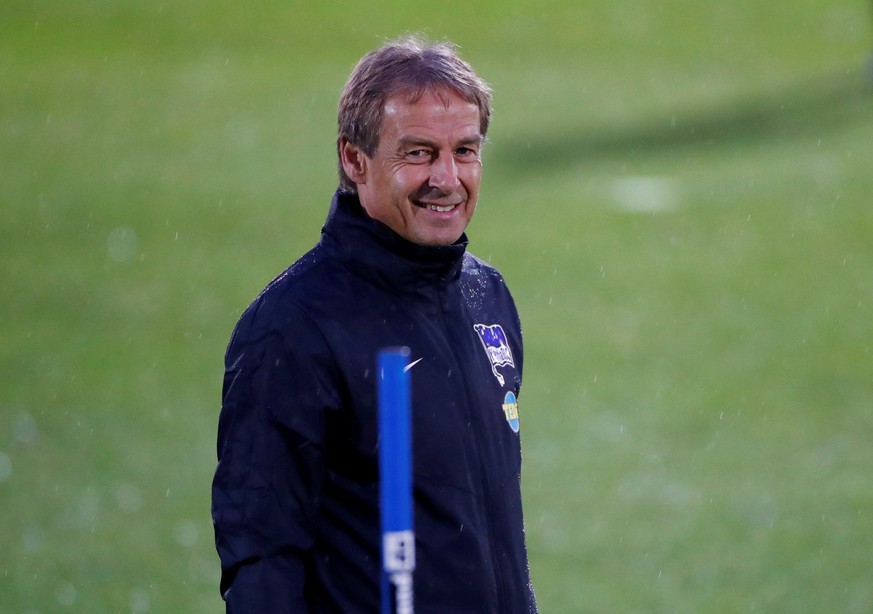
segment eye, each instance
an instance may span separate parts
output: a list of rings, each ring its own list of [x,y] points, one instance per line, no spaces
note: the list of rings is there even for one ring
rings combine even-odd
[[[406,158],[414,162],[424,162],[430,158],[430,151],[422,148],[412,149],[407,151],[405,155]]]
[[[462,159],[474,159],[478,157],[478,151],[470,147],[465,146],[461,146],[455,150],[455,155]]]

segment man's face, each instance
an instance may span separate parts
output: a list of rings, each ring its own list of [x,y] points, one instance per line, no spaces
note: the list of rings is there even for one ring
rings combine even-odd
[[[473,215],[477,203],[481,173],[480,152],[483,140],[479,127],[479,111],[477,106],[448,91],[437,94],[428,93],[411,105],[405,95],[396,95],[386,100],[378,148],[372,158],[347,142],[342,145],[344,169],[356,184],[362,206],[371,217],[382,222],[407,240],[422,245],[450,245],[459,239]]]

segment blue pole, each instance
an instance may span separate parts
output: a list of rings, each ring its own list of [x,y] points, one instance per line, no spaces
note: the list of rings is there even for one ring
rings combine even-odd
[[[415,564],[412,500],[412,452],[409,375],[406,368],[411,353],[407,347],[385,349],[379,353],[378,362],[379,454],[382,549],[382,614],[413,614],[413,595],[412,574]]]

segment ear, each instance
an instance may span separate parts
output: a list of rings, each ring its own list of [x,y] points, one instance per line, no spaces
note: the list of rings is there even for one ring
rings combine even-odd
[[[341,137],[339,145],[340,160],[344,171],[349,178],[356,184],[362,184],[366,183],[368,158],[361,148],[349,142],[345,137]]]

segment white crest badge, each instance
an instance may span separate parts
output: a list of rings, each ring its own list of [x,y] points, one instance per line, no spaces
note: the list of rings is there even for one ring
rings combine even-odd
[[[508,366],[515,367],[512,354],[505,332],[499,324],[490,325],[480,324],[474,324],[473,328],[477,333],[484,348],[491,365],[492,372],[502,387],[506,383],[503,376],[496,368]]]

